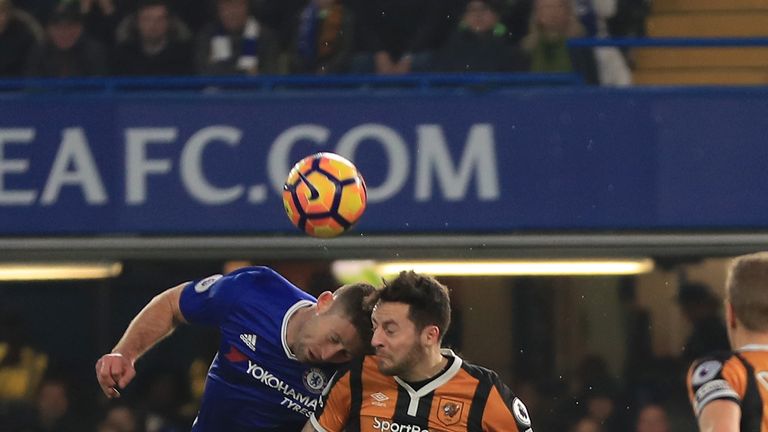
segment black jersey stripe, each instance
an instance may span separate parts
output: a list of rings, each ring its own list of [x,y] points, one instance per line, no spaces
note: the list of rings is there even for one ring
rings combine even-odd
[[[484,414],[486,404],[492,388],[491,381],[480,379],[472,400],[468,416],[467,425],[468,432],[483,432],[482,426],[483,412]]]
[[[350,412],[351,414],[345,429],[346,432],[360,432],[361,428],[359,412],[361,412],[362,396],[362,381],[363,359],[356,361],[351,365],[350,372]]]
[[[423,423],[420,421],[413,423],[416,424],[424,430],[428,430],[428,420],[430,417],[431,408],[434,400],[435,392],[433,391],[426,395],[421,398],[418,405],[417,414],[417,418],[426,420]]]
[[[745,394],[741,402],[741,413],[740,432],[761,432],[761,424],[763,416],[763,403],[755,377],[755,371],[753,366],[739,353],[735,353],[735,357],[739,359],[746,369],[746,375],[747,381]]]

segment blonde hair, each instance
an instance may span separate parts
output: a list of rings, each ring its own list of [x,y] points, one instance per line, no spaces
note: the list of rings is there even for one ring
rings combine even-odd
[[[726,285],[727,299],[732,306],[737,319],[750,331],[768,331],[768,251],[736,257],[731,263],[728,274]]]

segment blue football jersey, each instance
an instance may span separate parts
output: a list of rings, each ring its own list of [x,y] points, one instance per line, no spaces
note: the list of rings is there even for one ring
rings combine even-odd
[[[196,432],[219,431],[299,431],[317,405],[320,394],[334,372],[334,368],[303,364],[297,361],[286,342],[286,330],[289,317],[298,309],[312,305],[317,301],[268,267],[248,267],[224,276],[216,275],[190,283],[183,289],[180,301],[181,312],[190,323],[219,326],[221,337],[219,349],[209,369],[200,410],[192,429]]]

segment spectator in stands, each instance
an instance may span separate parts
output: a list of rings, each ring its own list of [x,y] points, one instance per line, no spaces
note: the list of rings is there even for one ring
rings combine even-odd
[[[501,0],[469,0],[460,22],[456,29],[437,55],[434,64],[434,70],[453,72],[493,72],[528,71],[528,65],[527,57],[510,39],[506,26],[500,22],[500,18],[503,4]]]
[[[585,416],[575,421],[573,425],[569,428],[569,432],[603,432],[603,429],[598,421],[587,416]]]
[[[168,370],[157,370],[145,383],[145,387],[142,392],[141,400],[137,406],[145,417],[144,424],[147,432],[164,432],[189,430],[192,424],[193,417],[188,424],[184,424],[184,415],[180,412],[183,405],[189,398],[184,380],[184,376]]]
[[[356,23],[355,38],[357,42],[356,53],[353,57],[351,71],[357,73],[400,74],[425,71],[429,69],[434,52],[444,43],[447,35],[455,25],[453,18],[459,10],[458,5],[463,4],[453,0],[355,0],[347,3],[355,15]]]
[[[107,410],[103,418],[97,425],[97,432],[141,432],[139,417],[133,408],[128,405],[121,402],[114,402]]]
[[[729,343],[726,328],[720,315],[720,310],[722,306],[721,300],[705,284],[690,282],[683,282],[678,291],[677,301],[686,320],[691,324],[692,328],[683,348],[682,359],[687,367],[695,359],[717,351],[729,351]]]
[[[64,379],[58,378],[46,378],[42,383],[38,392],[36,404],[37,409],[36,424],[32,431],[37,432],[79,432],[85,429],[73,413],[70,405],[71,401],[69,384]]]
[[[42,28],[32,16],[20,10],[15,9],[11,0],[0,0],[0,77],[4,76],[8,77],[23,76],[28,53],[38,44],[42,41],[43,33]]]
[[[37,390],[48,365],[48,356],[37,351],[27,343],[23,320],[17,312],[0,307],[0,431],[15,431],[30,427],[35,419],[34,404]]]
[[[27,73],[31,76],[60,77],[93,76],[105,75],[107,71],[105,50],[101,43],[91,39],[84,33],[83,18],[79,10],[70,5],[58,8],[50,16],[46,27],[47,39],[44,45],[33,51],[30,55]]]
[[[607,22],[609,33],[615,37],[640,37],[645,35],[645,22],[650,10],[651,0],[617,0],[617,11]]]
[[[616,409],[620,404],[620,388],[614,375],[610,373],[610,369],[604,358],[598,355],[588,355],[582,360],[576,373],[572,378],[572,393],[577,395],[578,405],[581,415],[585,415],[598,423],[602,429],[610,432],[627,430],[624,426],[626,422],[622,410]]]
[[[48,355],[39,352],[29,345],[26,340],[22,318],[15,312],[3,309],[0,313],[0,401],[21,401],[32,403],[39,385],[48,366]]]
[[[585,390],[582,397],[585,407],[587,416],[597,422],[605,431],[622,431],[627,429],[624,426],[624,421],[617,407],[619,405],[618,398],[618,393],[611,383],[596,383]]]
[[[574,0],[576,13],[585,30],[585,36],[596,38],[605,38],[609,37],[607,21],[616,14],[617,6],[617,0]],[[598,82],[602,85],[626,86],[632,83],[632,75],[623,53],[617,47],[598,47],[593,49]]]
[[[289,53],[294,49],[297,27],[297,19],[311,0],[251,0],[252,13],[260,22],[274,31],[279,41],[280,50]],[[346,4],[350,0],[339,0],[342,4]]]
[[[114,46],[114,31],[121,18],[121,12],[119,11],[115,0],[61,0],[61,3],[77,3],[82,16],[85,30],[88,35],[108,47]]]
[[[193,47],[188,33],[182,34],[171,27],[171,15],[167,3],[163,0],[145,0],[139,7],[135,16],[130,22],[135,25],[135,31],[131,32],[127,38],[118,44],[113,59],[113,72],[118,75],[190,75],[194,73],[193,54]]]
[[[250,12],[248,0],[217,0],[217,21],[205,27],[200,34],[196,54],[196,60],[198,72],[205,75],[234,75],[241,74],[252,75],[264,73],[270,74],[278,72],[279,43],[275,33],[256,19]]]
[[[292,72],[300,73],[329,74],[347,71],[354,44],[354,22],[350,11],[338,0],[311,0],[304,9],[299,17],[298,30],[295,43]]]
[[[661,405],[651,403],[643,406],[638,413],[635,424],[635,432],[670,432],[671,430],[666,411]]]
[[[585,32],[574,11],[570,0],[535,0],[528,34],[523,41],[523,46],[531,57],[531,72],[581,72],[585,74],[588,82],[596,82],[593,59],[589,58],[584,59],[582,55],[576,55],[568,50],[566,43],[568,38],[584,36]]]

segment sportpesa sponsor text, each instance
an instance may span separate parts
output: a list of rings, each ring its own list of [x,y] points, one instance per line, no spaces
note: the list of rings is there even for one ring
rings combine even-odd
[[[373,428],[380,431],[387,432],[429,432],[429,429],[423,428],[417,425],[403,424],[391,421],[392,420],[384,420],[374,416],[373,423]]]

